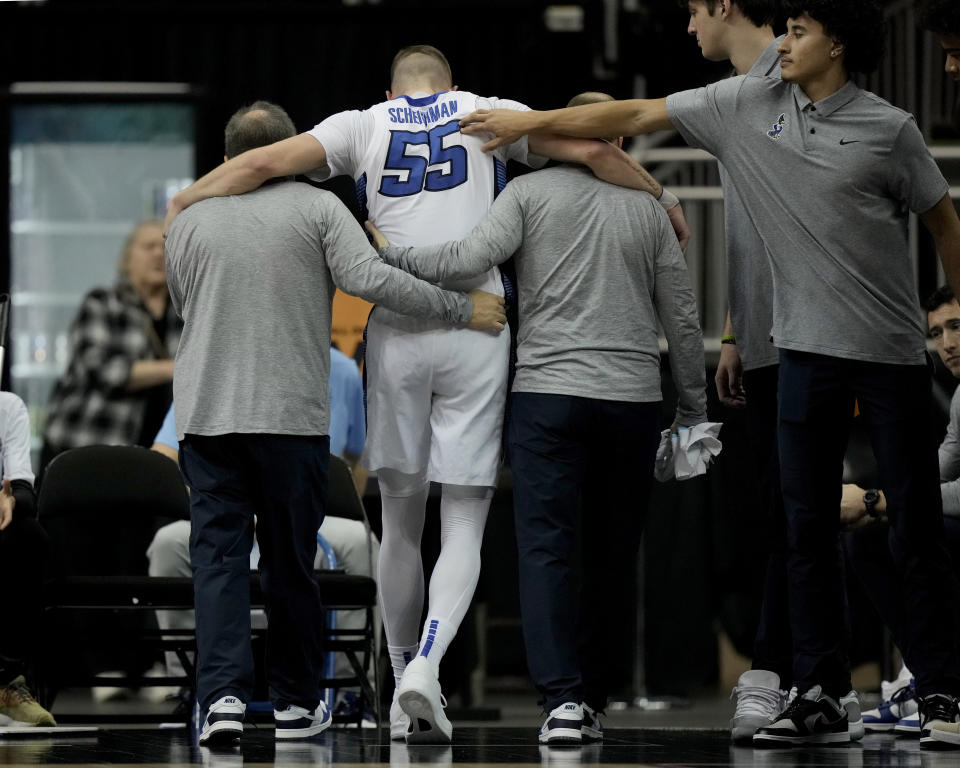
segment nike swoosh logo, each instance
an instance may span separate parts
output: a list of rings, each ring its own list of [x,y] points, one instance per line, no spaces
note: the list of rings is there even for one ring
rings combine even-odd
[[[841,146],[850,144],[855,143],[859,143],[860,140],[851,140],[841,139],[840,142],[839,142]]]

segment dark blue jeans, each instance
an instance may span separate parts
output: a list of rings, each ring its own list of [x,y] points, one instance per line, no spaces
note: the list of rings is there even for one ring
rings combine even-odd
[[[265,598],[269,632],[265,665],[271,700],[277,710],[293,704],[312,710],[318,705],[323,613],[318,588],[312,576],[318,529],[323,519],[329,457],[329,438],[257,434],[229,434],[209,437],[186,435],[180,446],[180,464],[190,489],[191,525],[190,548],[195,594],[197,649],[197,697],[203,713],[220,697],[231,695],[249,703],[252,693],[254,669],[250,639],[249,559],[255,533],[260,546],[260,576]]]
[[[623,608],[617,585],[635,580],[637,552],[646,514],[659,435],[660,403],[630,403],[557,395],[519,392],[512,395],[509,447],[514,481],[514,501],[519,559],[519,581],[522,619],[529,671],[547,712],[566,701],[584,702],[602,711],[612,684],[605,641],[619,624],[614,619]],[[579,594],[573,592],[571,573],[577,515],[581,511],[582,582]]]
[[[838,697],[850,691],[849,663],[846,647],[842,564],[837,555],[843,459],[856,402],[868,427],[887,502],[892,558],[904,588],[905,635],[902,649],[907,659],[926,659],[926,669],[916,672],[918,692],[922,697],[934,692],[960,694],[960,655],[957,640],[957,608],[960,591],[945,548],[936,445],[930,426],[931,375],[926,367],[874,363],[782,350],[780,366],[780,434],[781,478],[788,529],[788,570],[790,614],[794,645],[794,682],[802,692],[819,683],[828,695]]]

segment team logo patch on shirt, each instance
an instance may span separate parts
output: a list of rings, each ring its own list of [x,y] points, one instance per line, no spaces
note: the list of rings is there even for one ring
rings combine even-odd
[[[773,125],[771,130],[767,131],[767,134],[770,139],[776,141],[780,139],[785,126],[785,113],[782,113]]]

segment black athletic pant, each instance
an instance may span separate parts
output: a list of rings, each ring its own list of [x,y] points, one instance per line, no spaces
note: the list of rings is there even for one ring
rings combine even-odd
[[[602,711],[612,684],[606,640],[620,623],[616,620],[623,607],[619,585],[636,579],[636,556],[646,514],[659,436],[660,403],[629,403],[550,394],[515,392],[512,397],[509,443],[513,479],[522,622],[529,670],[547,712],[566,702],[583,702]],[[577,595],[571,585],[571,562],[574,554],[577,514],[582,508],[582,584]]]
[[[313,569],[318,529],[322,522],[328,474],[329,438],[250,434],[231,434],[209,437],[186,435],[180,446],[180,464],[190,489],[191,525],[190,548],[195,594],[197,646],[197,697],[203,713],[221,697],[231,695],[249,703],[252,693],[254,670],[250,639],[249,561],[254,535],[254,515],[260,551],[260,578],[265,596],[268,627],[266,674],[273,706],[280,710],[291,704],[312,710],[318,705],[323,613]]]
[[[923,662],[914,672],[920,697],[933,693],[960,694],[960,651],[957,641],[959,588],[945,548],[937,454],[929,423],[931,383],[928,367],[864,362],[814,354],[780,350],[780,434],[781,478],[788,529],[788,565],[789,605],[794,646],[794,681],[801,693],[819,683],[826,694],[839,698],[850,690],[849,664],[846,646],[841,560],[837,556],[843,459],[856,402],[868,428],[887,499],[891,554],[904,588],[905,631],[901,646],[906,658]]]

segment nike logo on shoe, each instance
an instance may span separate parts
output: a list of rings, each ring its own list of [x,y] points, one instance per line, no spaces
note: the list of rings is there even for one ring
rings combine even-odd
[[[839,141],[839,145],[843,146],[854,143],[859,143],[860,140],[847,140],[844,138]]]

